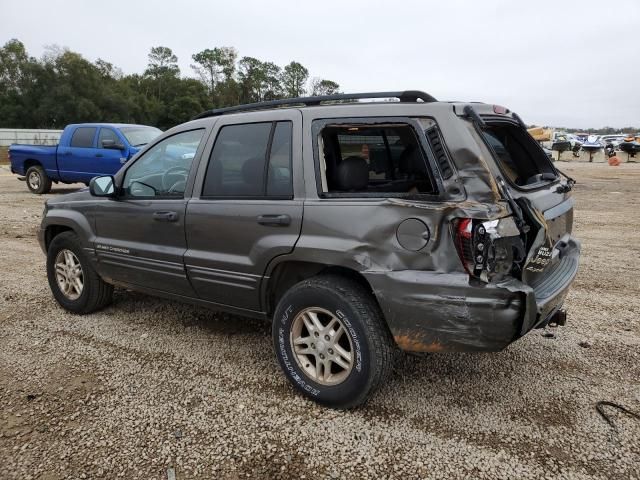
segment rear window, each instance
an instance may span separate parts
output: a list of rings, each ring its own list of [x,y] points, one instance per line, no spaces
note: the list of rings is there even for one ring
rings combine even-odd
[[[418,140],[415,130],[409,124],[350,124],[348,125],[328,125],[320,131],[320,164],[322,188],[322,193],[352,196],[376,196],[403,197],[437,193],[429,170],[424,152]]]
[[[510,124],[490,124],[480,132],[483,138],[492,151],[505,177],[517,186],[529,187],[542,182],[546,182],[556,179],[555,169],[544,152],[528,132],[518,126]]]
[[[95,135],[96,131],[96,127],[81,127],[76,129],[72,136],[70,147],[89,148],[93,147],[93,142]]]
[[[205,177],[202,195],[206,197],[289,197],[293,195],[291,170],[292,138],[292,123],[288,121],[231,125],[222,127],[217,137],[211,154],[210,161]]]

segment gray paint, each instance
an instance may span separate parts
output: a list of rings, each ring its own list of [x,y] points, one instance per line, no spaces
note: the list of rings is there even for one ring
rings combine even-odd
[[[233,114],[198,120],[173,128],[155,141],[194,128],[208,129],[192,163],[184,200],[126,201],[91,197],[87,191],[49,201],[40,236],[44,246],[48,227],[60,225],[75,229],[86,247],[94,253],[96,270],[108,281],[149,293],[258,317],[270,317],[274,295],[287,286],[276,282],[293,282],[328,267],[348,269],[362,276],[372,288],[398,346],[409,351],[499,350],[543,321],[560,306],[577,270],[579,245],[570,235],[573,211],[569,193],[556,193],[560,179],[538,190],[509,189],[514,197],[527,204],[527,214],[542,228],[528,253],[526,265],[534,265],[541,248],[566,245],[565,251],[558,253],[542,274],[526,273],[522,281],[512,278],[489,284],[470,278],[461,265],[453,240],[451,222],[457,218],[494,220],[511,214],[493,179],[501,172],[472,124],[455,113],[465,104],[435,103],[377,103],[293,108]],[[420,201],[398,198],[323,198],[318,191],[314,128],[329,119],[336,123],[371,117],[393,119],[401,118],[415,126],[437,123],[452,161],[454,174],[444,181],[423,134],[421,140],[438,186],[438,195]],[[293,199],[284,200],[208,199],[200,196],[209,156],[219,129],[232,123],[289,120],[293,122]],[[555,275],[556,286],[549,297],[537,300],[534,285],[547,275]],[[284,227],[259,225],[257,215],[288,214],[292,222]],[[156,223],[150,217],[158,209],[177,211],[180,220],[172,223]],[[150,144],[115,176],[120,185],[126,169],[150,148]],[[491,107],[473,104],[484,114]],[[561,256],[573,261],[561,264]]]

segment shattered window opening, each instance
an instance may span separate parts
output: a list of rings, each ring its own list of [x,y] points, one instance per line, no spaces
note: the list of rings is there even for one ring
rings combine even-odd
[[[437,190],[423,150],[414,129],[408,124],[356,124],[328,125],[320,133],[319,139],[321,176],[322,193],[352,196],[385,197],[408,197],[437,194]]]

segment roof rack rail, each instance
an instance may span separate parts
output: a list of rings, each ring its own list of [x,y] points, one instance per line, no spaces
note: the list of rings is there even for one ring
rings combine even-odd
[[[206,111],[194,117],[193,120],[209,117],[244,111],[259,110],[282,106],[292,106],[297,105],[312,106],[319,105],[323,102],[331,102],[375,98],[397,98],[402,102],[409,102],[411,103],[420,101],[429,103],[438,101],[434,97],[427,93],[420,91],[408,90],[410,91],[388,92],[378,92],[328,95],[290,98],[245,104]]]

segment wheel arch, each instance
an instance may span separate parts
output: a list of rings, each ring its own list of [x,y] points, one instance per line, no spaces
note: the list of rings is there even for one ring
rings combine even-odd
[[[369,282],[362,273],[352,268],[339,265],[316,262],[296,260],[286,260],[279,263],[273,267],[263,290],[263,305],[268,316],[272,315],[280,298],[294,285],[304,280],[320,274],[332,274],[342,276],[354,280],[363,286],[370,293],[378,304],[378,301]]]
[[[27,158],[29,159],[24,160],[23,164],[25,173],[26,175],[27,170],[32,167],[37,166],[44,168],[41,162],[38,160],[31,158]]]
[[[89,221],[84,215],[79,212],[71,210],[57,210],[56,208],[55,213],[50,210],[43,222],[41,226],[43,237],[45,253],[47,251],[52,240],[58,235],[66,231],[72,231],[77,235],[84,249],[90,248],[92,251],[95,236]]]
[[[49,225],[45,228],[44,235],[45,250],[49,251],[48,250],[51,243],[56,236],[64,232],[69,231],[76,233],[74,229],[67,225],[53,224]]]

